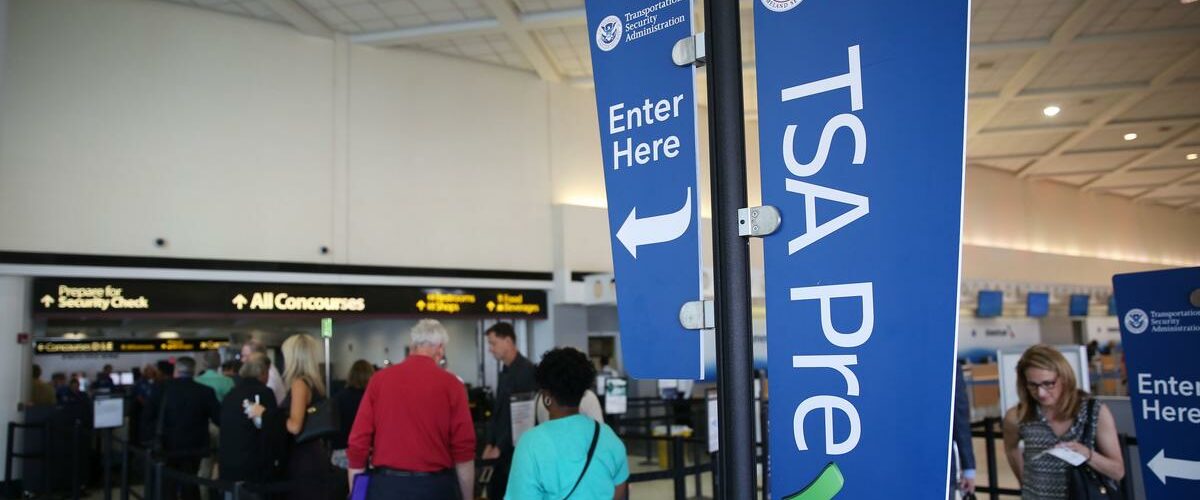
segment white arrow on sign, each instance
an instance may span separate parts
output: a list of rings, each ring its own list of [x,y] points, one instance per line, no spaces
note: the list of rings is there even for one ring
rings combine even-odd
[[[238,310],[242,310],[248,301],[248,300],[243,294],[239,294],[232,299],[232,303],[236,306]]]
[[[40,301],[44,306],[44,307],[48,308],[56,301],[49,295],[43,295],[45,296],[40,299]]]
[[[634,207],[618,231],[616,236],[635,259],[637,258],[637,247],[645,245],[667,242],[678,238],[684,234],[690,225],[692,217],[691,202],[691,188],[688,186],[684,206],[679,210],[672,213],[640,219],[637,218],[637,208]]]
[[[1165,485],[1167,477],[1191,480],[1200,480],[1200,462],[1196,461],[1167,458],[1163,449],[1148,462],[1148,467]]]

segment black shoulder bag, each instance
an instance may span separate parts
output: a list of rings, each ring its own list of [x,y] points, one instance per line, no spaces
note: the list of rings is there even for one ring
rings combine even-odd
[[[1111,479],[1095,472],[1086,462],[1076,467],[1068,468],[1066,472],[1067,498],[1071,500],[1125,500],[1119,488]],[[1093,418],[1095,399],[1089,398],[1087,404],[1087,421],[1080,441],[1094,451],[1094,445],[1089,444],[1094,436],[1097,423]]]
[[[579,477],[571,490],[563,499],[566,500],[570,498],[581,482],[587,471],[593,458],[597,443],[600,430],[600,425],[598,422],[594,422],[594,431],[587,455],[584,467]]]

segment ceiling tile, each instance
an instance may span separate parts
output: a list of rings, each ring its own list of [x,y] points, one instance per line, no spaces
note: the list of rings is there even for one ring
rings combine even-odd
[[[393,18],[407,16],[420,15],[421,11],[409,0],[397,0],[395,1],[377,1],[377,7],[387,16]]]
[[[1106,95],[1083,98],[1013,101],[1006,106],[987,124],[987,129],[1066,124],[1085,124],[1115,104],[1122,97],[1119,95]],[[1058,105],[1062,110],[1054,117],[1046,117],[1043,113],[1043,109],[1050,104]]]
[[[1137,170],[1111,176],[1100,181],[1094,185],[1098,188],[1128,186],[1152,186],[1163,185],[1184,177],[1194,171],[1188,169],[1159,169],[1155,170]]]
[[[1014,172],[1018,171],[1032,162],[1034,158],[1030,157],[1010,158],[982,158],[976,159],[969,157],[965,160],[968,165],[974,165]]]
[[[1126,188],[1114,189],[1107,191],[1109,193],[1131,198],[1142,194],[1150,188],[1140,187],[1136,187],[1134,188]]]
[[[968,140],[967,153],[968,157],[981,157],[1011,155],[1041,154],[1048,151],[1067,137],[1071,132],[1038,132],[1040,133],[985,135],[975,136]]]
[[[969,79],[969,93],[981,93],[998,92],[1019,70],[1031,56],[1033,52],[1015,52],[1017,53],[971,55],[970,60]]]
[[[1184,147],[1159,151],[1153,154],[1146,162],[1146,167],[1182,167],[1193,166],[1200,167],[1200,158],[1193,160],[1187,160],[1187,154],[1196,154],[1200,155],[1200,147],[1195,146],[1189,147]]]
[[[1095,178],[1098,174],[1078,174],[1076,175],[1063,175],[1050,177],[1051,180],[1076,186],[1082,185],[1090,181]]]
[[[1136,105],[1119,117],[1117,121],[1156,118],[1190,116],[1200,116],[1200,98],[1197,98],[1198,91],[1194,89],[1177,89],[1158,92],[1150,96]]]
[[[1102,128],[1091,134],[1073,147],[1072,151],[1083,151],[1101,149],[1160,146],[1178,136],[1186,127],[1178,125],[1148,125],[1110,125]],[[1138,135],[1135,139],[1126,141],[1125,135],[1132,133]]]
[[[1086,47],[1063,51],[1026,87],[1030,89],[1058,88],[1082,85],[1098,85],[1149,81],[1194,48],[1189,44],[1153,42],[1102,47]]]
[[[1100,34],[1130,32],[1169,28],[1200,27],[1200,6],[1193,4],[1184,5],[1178,0],[1115,0],[1104,3],[1104,7],[1084,31],[1084,34]]]
[[[1113,170],[1140,153],[1136,151],[1118,151],[1114,152],[1088,153],[1065,154],[1053,159],[1038,171],[1038,175],[1054,175],[1060,173],[1097,172]]]
[[[1001,0],[997,1],[974,1],[971,25],[971,42],[998,42],[1049,38],[1053,33],[1071,13],[1079,2],[1075,0]]]

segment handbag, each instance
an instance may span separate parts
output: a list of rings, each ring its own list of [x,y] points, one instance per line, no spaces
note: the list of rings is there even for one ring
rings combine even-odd
[[[1108,478],[1098,474],[1085,463],[1066,469],[1067,498],[1071,500],[1124,500],[1124,497],[1115,482]],[[1088,419],[1080,441],[1086,445],[1091,441],[1095,430],[1096,423],[1092,416],[1094,411],[1095,399],[1089,398],[1087,405]]]
[[[369,471],[365,471],[354,476],[351,492],[349,496],[350,500],[366,500],[369,487],[370,479]]]
[[[334,435],[340,431],[338,412],[333,398],[326,398],[321,402],[311,405],[307,409],[302,430],[295,438],[295,443],[300,444]]]
[[[579,477],[571,490],[563,499],[566,500],[570,498],[579,485],[586,474],[594,455],[600,431],[600,425],[598,422],[594,422],[594,431],[587,455],[584,467]]]

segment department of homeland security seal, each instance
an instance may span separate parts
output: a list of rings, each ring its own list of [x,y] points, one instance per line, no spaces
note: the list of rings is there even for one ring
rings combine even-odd
[[[621,20],[616,16],[610,15],[603,19],[598,26],[595,36],[597,47],[606,52],[615,48],[620,42],[623,30]]]
[[[775,12],[785,12],[800,4],[804,0],[761,0],[762,4],[768,9]]]

